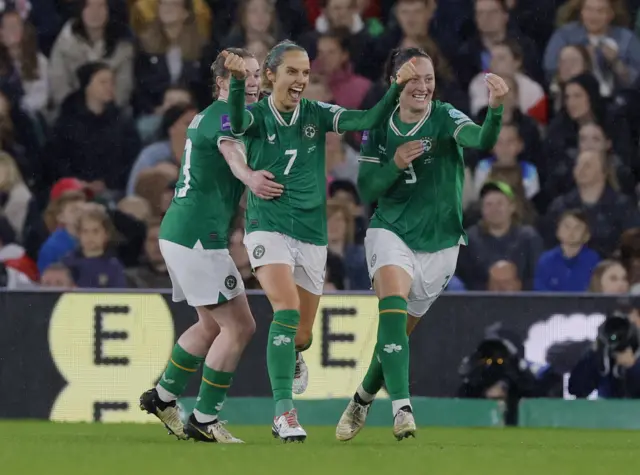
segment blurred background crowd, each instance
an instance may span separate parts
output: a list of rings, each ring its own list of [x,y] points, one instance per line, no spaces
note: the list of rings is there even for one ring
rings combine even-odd
[[[451,103],[481,123],[489,100],[482,75],[489,70],[505,78],[510,87],[499,140],[491,151],[466,151],[465,222],[470,244],[461,251],[457,273],[447,290],[640,293],[640,214],[638,203],[640,172],[640,0],[1,0],[0,5],[0,256],[6,287],[170,288],[170,282],[158,245],[158,226],[172,198],[189,121],[211,101],[210,64],[223,47],[248,47],[261,61],[276,42],[289,37],[306,48],[312,60],[312,77],[304,96],[350,108],[369,108],[385,93],[382,65],[393,47],[422,47],[433,57],[437,75],[437,98]],[[361,202],[356,185],[360,134],[328,135],[326,161],[329,243],[326,290],[369,290],[363,243],[366,226],[375,204]],[[249,288],[257,288],[244,247],[241,211],[230,239],[230,251]]]

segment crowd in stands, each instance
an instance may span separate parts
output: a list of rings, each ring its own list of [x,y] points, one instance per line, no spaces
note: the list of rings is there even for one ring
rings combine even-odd
[[[469,243],[460,253],[457,275],[449,282],[448,290],[640,293],[640,0],[2,0],[0,10],[0,261],[14,273],[13,288],[35,287],[169,288],[171,284],[158,245],[159,224],[173,197],[188,124],[211,100],[210,65],[221,48],[246,47],[261,60],[275,43],[287,37],[306,47],[312,61],[312,76],[304,97],[361,109],[372,107],[386,91],[381,69],[391,48],[420,46],[432,56],[437,74],[437,95],[481,123],[487,111],[488,93],[482,77],[487,70],[502,76],[510,87],[499,138],[493,150],[466,152],[464,211]],[[364,233],[375,203],[362,203],[356,185],[360,134],[328,135],[326,147],[329,251],[326,290],[365,290],[370,288],[363,248]],[[241,210],[230,238],[230,251],[249,289],[259,288],[243,246],[243,220]]]

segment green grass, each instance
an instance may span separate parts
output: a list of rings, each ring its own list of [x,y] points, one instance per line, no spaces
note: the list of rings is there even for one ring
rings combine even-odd
[[[368,427],[352,442],[340,443],[335,440],[333,427],[306,427],[310,437],[305,444],[283,444],[271,438],[269,426],[233,426],[233,433],[246,441],[246,445],[232,446],[179,441],[167,435],[160,424],[66,424],[42,422],[1,421],[0,428],[0,472],[8,474],[121,475],[203,474],[230,475],[321,475],[395,474],[406,473],[444,475],[512,475],[518,472],[524,475],[578,475],[632,473],[637,465],[637,449],[640,444],[640,433],[628,431],[513,429],[454,429],[420,428],[417,438],[396,442],[390,428]]]

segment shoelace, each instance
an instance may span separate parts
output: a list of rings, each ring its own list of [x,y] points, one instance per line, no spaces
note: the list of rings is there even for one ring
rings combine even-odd
[[[297,412],[295,409],[290,411],[286,414],[286,421],[289,427],[292,428],[296,428],[300,427],[300,425],[297,419]]]
[[[210,425],[209,427],[211,428],[215,427],[220,435],[228,439],[232,439],[233,437],[230,432],[226,429],[225,425],[226,425],[228,421],[216,421],[216,422]]]

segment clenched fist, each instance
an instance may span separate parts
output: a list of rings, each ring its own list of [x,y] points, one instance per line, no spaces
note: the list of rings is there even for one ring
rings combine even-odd
[[[396,74],[396,84],[402,85],[406,83],[412,79],[419,77],[418,76],[415,66],[415,58],[412,59],[403,64]]]
[[[500,77],[491,73],[485,74],[485,81],[487,84],[489,91],[489,106],[492,108],[496,108],[503,104],[504,100],[506,96],[509,92],[509,88],[504,80]]]
[[[246,78],[247,74],[246,69],[246,65],[244,60],[241,56],[231,53],[227,51],[223,51],[221,54],[225,57],[225,62],[224,67],[237,79],[242,80]]]

